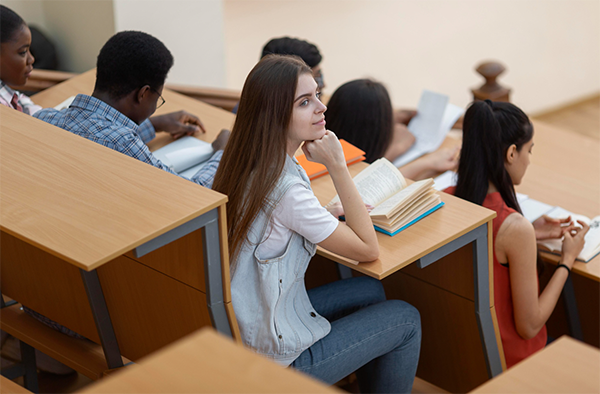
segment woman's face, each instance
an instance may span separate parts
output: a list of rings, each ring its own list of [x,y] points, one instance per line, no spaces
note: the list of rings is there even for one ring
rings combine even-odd
[[[328,109],[319,99],[319,95],[316,82],[311,74],[304,73],[299,76],[293,104],[292,118],[290,124],[288,132],[288,154],[290,153],[290,149],[297,150],[302,142],[320,139],[326,133],[324,112]]]
[[[505,167],[510,176],[512,180],[514,185],[519,185],[521,182],[530,163],[530,157],[534,143],[533,142],[533,137],[531,140],[523,145],[520,150],[516,150],[516,148],[513,150],[511,158],[511,148],[515,146],[513,145],[509,148],[509,152],[507,152],[507,156],[505,164]]]
[[[21,28],[14,35],[13,39],[7,42],[0,44],[0,79],[6,83],[12,85],[20,86],[25,84],[33,68],[34,58],[30,53],[31,37],[31,32],[24,23]]]

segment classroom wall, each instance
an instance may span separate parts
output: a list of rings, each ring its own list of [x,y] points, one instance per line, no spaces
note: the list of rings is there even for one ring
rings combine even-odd
[[[226,71],[224,50],[223,11],[222,0],[203,0],[199,1],[181,0],[113,0],[114,7],[116,31],[129,30],[140,30],[151,34],[163,41],[172,53],[175,59],[175,63],[169,74],[167,82],[198,86],[224,87]]]
[[[485,1],[463,0],[404,0],[287,0],[224,0],[225,42],[227,65],[227,87],[240,89],[248,72],[257,60],[263,45],[272,37],[288,35],[306,39],[318,45],[324,56],[322,65],[327,85],[325,93],[332,93],[337,86],[351,79],[372,77],[386,83],[396,107],[415,107],[424,88],[448,94],[452,103],[465,107],[471,99],[470,88],[479,86],[484,80],[473,70],[482,60],[498,59],[509,69],[500,79],[502,84],[513,89],[512,101],[531,113],[559,106],[600,91],[600,3],[596,0],[493,0]]]
[[[45,29],[45,20],[43,4],[43,0],[0,0],[0,4],[10,8],[24,19],[28,24],[34,24],[38,27]]]

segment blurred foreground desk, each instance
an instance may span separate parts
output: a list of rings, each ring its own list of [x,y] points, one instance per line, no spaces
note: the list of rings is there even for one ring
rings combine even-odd
[[[472,391],[472,393],[595,393],[600,392],[600,353],[598,349],[582,343],[567,336],[563,336],[536,354],[516,365],[504,373]]]
[[[334,387],[329,387],[290,368],[284,368],[215,333],[212,329],[203,329],[169,346],[142,360],[139,364],[130,366],[84,389],[82,393],[267,393],[331,393],[340,392]]]
[[[374,262],[355,264],[319,247],[318,253],[328,259],[338,262],[364,274],[382,280],[388,298],[405,300],[415,306],[421,313],[423,335],[420,360],[417,376],[450,392],[463,392],[473,389],[488,379],[502,372],[504,363],[493,303],[493,281],[491,273],[491,221],[495,216],[495,212],[444,193],[440,193],[444,206],[427,217],[394,236],[377,233],[380,247],[380,258]],[[331,178],[326,176],[312,181],[312,188],[322,204],[327,204],[336,194]],[[348,167],[353,177],[368,164],[358,163]],[[315,261],[312,268],[318,270],[320,261]]]
[[[226,196],[207,189],[24,114],[1,106],[0,156],[2,172],[0,183],[2,244],[1,285],[2,293],[103,346],[109,369],[122,365],[121,356],[136,360],[204,326],[214,324],[219,331],[237,337],[237,327],[230,300],[228,253],[226,238],[225,211]]]

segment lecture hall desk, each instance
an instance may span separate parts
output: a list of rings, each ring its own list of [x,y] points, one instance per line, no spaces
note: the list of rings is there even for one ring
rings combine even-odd
[[[29,116],[2,106],[0,110],[2,116],[0,153],[1,167],[2,293],[104,346],[108,369],[122,365],[120,354],[132,360],[136,360],[214,321],[220,331],[235,336],[237,328],[230,303],[228,257],[225,227],[225,196],[194,184]]]
[[[516,365],[501,375],[487,382],[471,392],[476,394],[493,393],[600,393],[600,351],[596,348],[578,341],[567,336],[563,336],[529,358]]]
[[[384,279],[388,296],[405,299],[422,310],[433,310],[422,315],[426,327],[447,327],[441,335],[434,334],[425,336],[419,377],[452,391],[468,391],[502,370],[503,357],[498,348],[499,343],[495,326],[495,314],[490,296],[492,290],[489,273],[489,246],[487,224],[495,217],[493,212],[444,194],[445,206],[426,220],[420,222],[393,238],[380,234],[381,258],[375,262],[356,266],[320,248],[319,253],[328,258],[350,266],[379,279]],[[179,109],[185,109],[199,116],[208,130],[206,134],[198,137],[211,142],[221,128],[230,128],[235,117],[231,114],[165,89],[163,95],[167,103],[156,113],[164,113]],[[34,101],[44,106],[53,106],[78,93],[89,93],[93,90],[94,74],[92,70],[36,95]],[[456,248],[458,243],[474,239],[477,229],[478,247],[480,270],[473,271],[473,257],[471,243],[457,251],[461,258],[453,264],[442,264],[448,257],[441,256]],[[335,193],[328,177],[324,177],[313,182],[313,188],[322,203],[327,203]],[[156,140],[148,145],[153,150],[169,142],[171,138],[165,133],[158,133]],[[356,173],[366,165],[362,163],[351,166],[351,172]],[[401,269],[403,274],[390,275]],[[429,264],[441,257],[441,261],[435,264]],[[416,265],[427,266],[422,269]]]
[[[290,368],[286,369],[217,334],[211,329],[205,328],[182,339],[142,360],[137,364],[129,367],[85,388],[82,392],[87,394],[98,393],[334,393],[341,392],[334,386],[328,386]]]

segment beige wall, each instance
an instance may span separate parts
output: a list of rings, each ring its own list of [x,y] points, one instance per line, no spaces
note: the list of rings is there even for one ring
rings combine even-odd
[[[144,31],[155,36],[165,43],[174,56],[175,63],[168,76],[168,82],[198,86],[225,87],[225,66],[223,28],[223,15],[222,0],[114,0],[116,31],[129,30],[137,30]]]
[[[270,38],[285,35],[304,38],[318,45],[324,56],[323,67],[327,85],[326,92],[331,94],[337,86],[349,80],[369,76],[384,82],[390,91],[395,106],[416,107],[422,89],[426,88],[448,94],[452,103],[465,107],[471,99],[469,88],[479,86],[483,80],[473,70],[475,65],[486,59],[500,59],[509,69],[499,81],[513,89],[512,101],[530,113],[557,106],[600,91],[600,2],[580,0],[493,0],[485,1],[463,0],[442,1],[436,0],[320,0],[225,0],[225,43],[227,62],[227,87],[240,89],[247,74],[257,60],[261,48]]]
[[[0,3],[11,9],[15,12],[29,24],[33,24],[45,30],[45,19],[42,0],[1,0]]]

